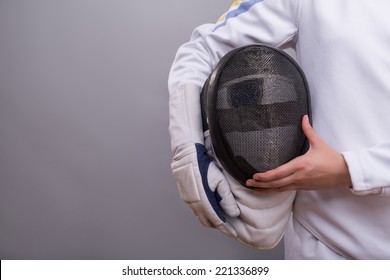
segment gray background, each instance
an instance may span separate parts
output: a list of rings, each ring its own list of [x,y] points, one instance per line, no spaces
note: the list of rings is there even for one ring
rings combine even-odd
[[[177,0],[155,1],[115,0],[0,0],[0,259],[276,259],[283,258],[282,244],[272,251],[259,251],[246,247],[214,230],[203,228],[180,199],[170,169],[171,154],[168,131],[168,103],[167,80],[170,66],[179,45],[187,41],[194,27],[205,22],[214,22],[230,5],[231,0]]]

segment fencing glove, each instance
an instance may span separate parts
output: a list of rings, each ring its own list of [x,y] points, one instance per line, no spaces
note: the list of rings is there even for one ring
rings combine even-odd
[[[237,234],[234,228],[227,222],[226,215],[232,218],[240,216],[240,210],[231,192],[229,184],[224,175],[209,155],[210,152],[205,149],[200,103],[200,88],[191,84],[187,84],[177,88],[170,96],[169,104],[170,122],[169,130],[171,138],[171,146],[173,153],[173,159],[171,164],[172,172],[177,181],[180,197],[186,202],[203,225],[207,227],[214,227],[231,237],[236,238]]]

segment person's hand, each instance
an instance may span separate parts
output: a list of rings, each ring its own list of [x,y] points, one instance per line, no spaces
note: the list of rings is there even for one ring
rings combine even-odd
[[[252,187],[256,193],[263,194],[294,190],[322,190],[332,188],[344,188],[352,186],[350,175],[345,161],[342,155],[329,146],[319,137],[311,126],[307,115],[303,117],[302,124],[303,131],[310,143],[310,147],[307,153],[294,159],[287,163],[275,169],[262,173],[255,173],[252,179],[247,180],[247,186]]]

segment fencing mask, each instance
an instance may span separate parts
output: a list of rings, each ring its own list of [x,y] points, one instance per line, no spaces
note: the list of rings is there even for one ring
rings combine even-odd
[[[290,56],[279,50],[264,45],[254,44],[232,50],[223,57],[212,72],[202,89],[201,98],[201,105],[204,131],[209,130],[215,155],[225,170],[240,183],[244,186],[247,179],[252,178],[253,174],[273,169],[306,152],[308,148],[308,142],[301,128],[302,117],[306,114],[311,115],[309,90],[304,74],[300,68]]]

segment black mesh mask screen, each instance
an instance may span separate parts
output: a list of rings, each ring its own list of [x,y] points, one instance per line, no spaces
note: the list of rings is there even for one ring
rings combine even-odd
[[[275,168],[306,152],[307,148],[306,138],[303,133],[301,127],[302,117],[306,114],[310,115],[310,102],[308,86],[302,71],[292,58],[283,52],[263,45],[251,45],[233,50],[222,58],[206,82],[201,94],[202,112],[204,130],[209,129],[215,153],[218,159],[226,170],[244,186],[246,180],[252,177],[254,173],[267,171]]]

